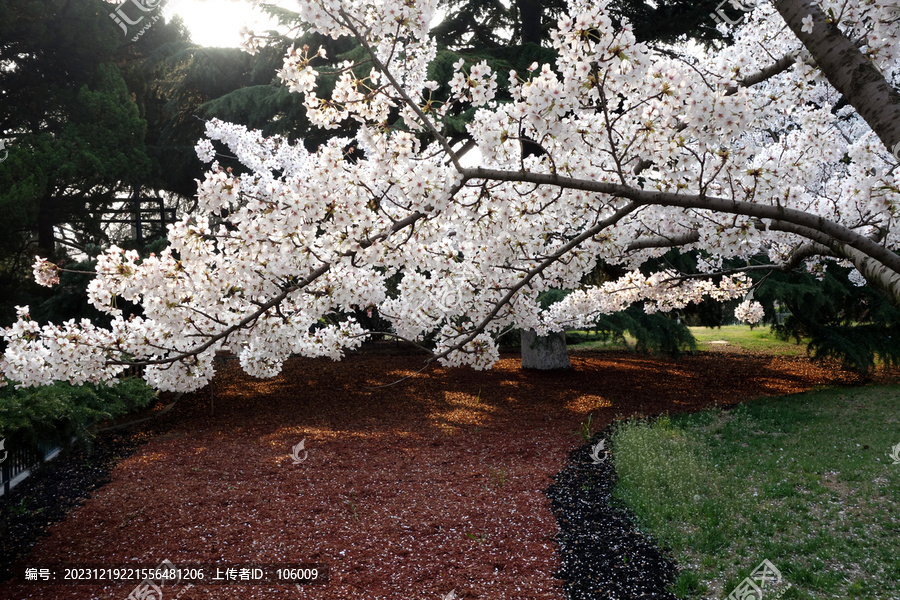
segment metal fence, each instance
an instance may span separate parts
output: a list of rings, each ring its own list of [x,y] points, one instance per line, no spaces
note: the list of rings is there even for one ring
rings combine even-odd
[[[7,495],[13,487],[28,477],[34,469],[41,464],[56,457],[61,450],[62,446],[61,440],[41,441],[34,447],[7,448],[0,452],[0,458],[4,458],[0,464],[0,495]]]

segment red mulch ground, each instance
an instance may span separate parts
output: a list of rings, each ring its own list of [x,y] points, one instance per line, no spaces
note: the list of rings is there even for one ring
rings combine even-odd
[[[373,388],[400,379],[421,366],[421,357],[360,354],[336,364],[325,360],[292,359],[280,377],[262,382],[243,375],[235,360],[223,360],[212,388],[182,398],[171,415],[174,425],[169,433],[156,437],[114,469],[111,483],[100,489],[37,545],[27,563],[159,563],[165,558],[180,566],[192,564],[321,562],[330,566],[330,583],[313,586],[181,586],[164,588],[164,598],[203,599],[439,599],[454,590],[461,599],[562,599],[554,541],[556,525],[543,492],[579,440],[572,434],[591,412],[595,431],[618,417],[728,405],[753,397],[794,393],[818,386],[857,383],[856,376],[802,359],[711,353],[671,361],[618,353],[573,353],[573,371],[560,374],[519,371],[517,357],[506,357],[490,372],[436,368],[390,387]],[[3,586],[0,599],[125,599],[135,586],[41,586],[13,581]],[[304,438],[308,459],[296,466],[290,457],[291,448]]]

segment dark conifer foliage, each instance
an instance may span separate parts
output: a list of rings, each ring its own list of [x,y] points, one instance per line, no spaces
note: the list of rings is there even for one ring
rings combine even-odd
[[[802,272],[774,273],[759,287],[756,297],[766,308],[768,319],[776,332],[785,339],[808,340],[808,350],[814,357],[838,359],[848,368],[864,373],[869,372],[879,363],[890,365],[900,364],[900,309],[881,291],[871,285],[855,286],[847,277],[850,269],[833,264],[824,265],[817,275]]]
[[[14,219],[4,220],[2,240],[19,245],[25,232],[35,232],[40,250],[47,255],[55,252],[53,227],[62,223],[76,223],[88,233],[97,236],[97,226],[88,207],[112,199],[118,190],[125,189],[149,175],[149,162],[142,146],[145,128],[114,59],[118,37],[115,25],[108,17],[109,5],[101,0],[66,1],[62,0],[8,0],[0,5],[0,101],[5,109],[0,114],[0,138],[5,138],[10,156],[0,164],[0,207],[6,215],[8,207]]]
[[[150,177],[153,166],[144,148],[145,122],[141,118],[134,98],[121,74],[117,52],[122,33],[109,17],[110,5],[102,0],[5,0],[0,7],[0,131],[8,154],[0,164],[0,303],[0,320],[5,324],[13,320],[13,304],[24,304],[22,295],[29,286],[30,266],[36,253],[64,258],[65,247],[60,247],[56,227],[65,224],[79,245],[104,242],[97,212]]]
[[[556,21],[566,10],[566,0],[516,0],[507,6],[498,0],[446,0],[442,6],[447,12],[446,17],[433,31],[440,44],[459,50],[490,49],[527,44],[546,44]],[[706,44],[725,38],[718,30],[712,16],[719,7],[734,21],[741,13],[720,0],[668,0],[656,2],[641,0],[613,0],[609,8],[617,20],[626,19],[631,23],[638,40],[659,43],[672,43],[690,38]]]

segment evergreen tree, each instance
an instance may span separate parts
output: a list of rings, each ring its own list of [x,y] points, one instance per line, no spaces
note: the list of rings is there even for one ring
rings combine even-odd
[[[528,44],[540,44],[548,39],[549,32],[566,8],[566,0],[516,0],[507,7],[497,0],[445,0],[442,6],[446,12],[446,16],[433,32],[438,41],[448,47],[460,50],[491,49]],[[706,44],[726,38],[716,29],[715,12],[721,9],[731,21],[739,18],[741,12],[720,0],[669,0],[654,2],[643,0],[615,0],[609,5],[613,14],[630,22],[638,40],[662,43],[672,43],[690,38]]]
[[[0,139],[4,140],[9,154],[0,165],[0,267],[0,317],[5,323],[14,319],[13,304],[22,304],[23,294],[30,294],[30,266],[36,253],[47,255],[64,254],[56,228],[65,225],[79,248],[104,241],[98,215],[103,208],[149,176],[151,164],[144,150],[145,125],[114,60],[119,33],[109,16],[109,5],[101,0],[10,0],[0,3],[0,96],[4,108],[0,116]]]
[[[819,264],[814,273],[794,271],[788,273],[774,272],[759,288],[755,296],[766,308],[767,317],[775,332],[785,339],[793,339],[798,343],[808,338],[807,348],[810,354],[819,358],[836,358],[846,367],[864,373],[870,372],[879,362],[889,365],[900,364],[900,309],[880,290],[870,285],[857,286],[848,277],[851,269],[831,264],[827,265]]]
[[[99,235],[95,217],[98,207],[113,200],[116,194],[131,187],[148,175],[149,163],[143,147],[145,127],[114,61],[116,38],[115,25],[106,16],[108,5],[100,0],[62,1],[11,0],[0,5],[0,87],[6,112],[0,116],[0,136],[8,140],[9,159],[0,164],[0,208],[14,218],[3,220],[4,243],[20,244],[35,234],[39,251],[50,256],[56,253],[54,227],[64,223],[73,224],[89,238]]]

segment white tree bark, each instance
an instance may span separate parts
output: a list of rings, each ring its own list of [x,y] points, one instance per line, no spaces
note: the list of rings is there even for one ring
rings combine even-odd
[[[882,74],[851,40],[846,37],[821,9],[818,2],[807,0],[775,0],[774,5],[787,24],[813,57],[814,61],[828,80],[847,100],[878,136],[890,151],[900,141],[900,93],[890,85]],[[811,33],[804,32],[802,19],[812,15],[813,27]]]

